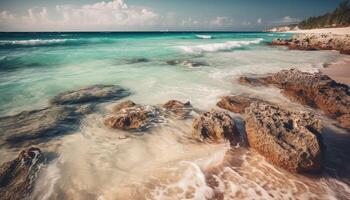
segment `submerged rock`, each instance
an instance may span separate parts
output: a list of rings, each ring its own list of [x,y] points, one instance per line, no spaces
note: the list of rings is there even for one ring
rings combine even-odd
[[[40,139],[49,137],[53,137],[58,135],[66,133],[75,129],[79,125],[79,121],[82,115],[89,113],[92,109],[88,106],[52,106],[39,110],[25,111],[15,115],[2,117],[0,119],[0,138],[3,140],[13,144],[18,143],[24,142],[27,140]]]
[[[290,171],[301,172],[316,172],[322,169],[323,162],[323,146],[321,136],[319,132],[321,128],[320,122],[313,114],[304,112],[291,112],[269,104],[261,102],[255,102],[248,107],[245,111],[246,119],[246,131],[249,145],[260,153],[269,161]]]
[[[135,106],[130,106],[124,107],[118,111],[119,112],[113,114],[105,119],[104,124],[108,127],[118,129],[131,130],[135,130],[140,131],[148,129],[152,124],[152,123],[156,123],[160,121],[159,118],[159,112],[161,112],[157,108],[152,106],[134,105]]]
[[[271,45],[282,45],[287,46],[291,49],[306,50],[337,50],[341,53],[346,54],[350,54],[350,35],[335,35],[330,33],[328,34],[299,34],[295,35],[290,39],[285,40],[281,39],[276,39],[271,42]]]
[[[209,142],[221,142],[225,140],[229,140],[233,144],[238,142],[239,137],[239,133],[237,129],[234,121],[232,117],[228,113],[220,111],[216,111],[212,110],[214,111],[204,113],[194,120],[192,126],[192,134],[193,138]]]
[[[185,60],[170,60],[166,62],[169,65],[182,65],[190,67],[196,67],[205,66],[209,66],[209,64],[205,62],[201,61],[197,61]]]
[[[181,101],[174,100],[170,100],[162,106],[164,108],[172,115],[176,117],[176,118],[183,119],[187,118],[192,110],[193,110],[193,108],[190,103],[189,101],[185,103],[179,102]]]
[[[349,87],[346,85],[338,83],[333,80],[327,76],[320,73],[313,74],[304,72],[297,70],[291,69],[293,70],[283,70],[270,76],[262,78],[265,84],[272,84],[277,87],[283,90],[283,93],[290,98],[299,102],[310,106],[317,107],[324,111],[328,116],[335,119],[339,121],[340,125],[345,128],[350,128],[349,118],[350,114],[350,98]]]
[[[35,181],[39,173],[41,164],[44,162],[44,157],[40,149],[32,147],[31,148],[21,151],[17,158],[11,161],[3,163],[0,167],[0,198],[4,200],[12,200],[28,198],[33,189]]]
[[[246,107],[250,106],[250,104],[257,101],[262,101],[257,99],[241,96],[224,96],[226,97],[222,97],[220,101],[217,104],[218,107],[228,110],[232,112],[239,113],[244,113]]]
[[[262,86],[267,84],[265,79],[262,77],[246,77],[244,76],[239,78],[239,83],[248,85],[257,86]]]
[[[134,102],[130,100],[125,100],[127,101],[124,101],[116,105],[112,108],[112,111],[116,113],[122,110],[123,109],[132,107],[136,106],[136,102],[135,104]]]
[[[54,97],[50,102],[51,104],[56,105],[74,104],[93,103],[110,100],[116,100],[127,96],[130,95],[130,92],[118,86],[114,85],[95,85],[93,86],[81,89],[74,91],[69,91],[61,93]]]
[[[131,58],[133,59],[128,59],[127,62],[129,64],[133,64],[146,62],[150,62],[150,60],[146,58]]]

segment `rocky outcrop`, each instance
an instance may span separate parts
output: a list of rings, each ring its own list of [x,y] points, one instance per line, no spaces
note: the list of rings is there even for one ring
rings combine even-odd
[[[129,130],[142,131],[148,129],[153,123],[157,123],[160,122],[160,111],[158,108],[151,106],[137,105],[136,103],[134,106],[130,106],[132,102],[127,103],[123,102],[121,103],[124,104],[124,108],[122,105],[117,106],[121,108],[118,112],[114,113],[106,118],[104,122],[105,125],[110,128]]]
[[[20,143],[29,140],[41,139],[55,136],[66,133],[75,129],[78,127],[80,118],[85,114],[89,113],[91,110],[91,106],[52,106],[39,110],[25,111],[15,115],[2,117],[0,119],[0,138],[8,143],[13,143],[11,144]]]
[[[69,91],[61,93],[56,96],[52,99],[51,99],[50,103],[54,105],[78,104],[89,103],[93,103],[110,100],[116,100],[127,96],[130,95],[130,92],[118,86],[114,85],[95,85],[93,86],[81,89],[74,91]]]
[[[246,131],[249,145],[260,153],[269,161],[290,171],[301,172],[316,172],[321,170],[323,162],[323,148],[321,136],[319,132],[320,128],[320,121],[315,118],[313,114],[307,113],[291,112],[272,105],[261,102],[255,102],[248,107],[245,112],[246,118]]]
[[[190,114],[190,113],[193,109],[189,101],[185,103],[180,102],[180,101],[175,100],[171,100],[167,102],[161,107],[165,108],[165,109],[171,116],[175,116],[175,118],[183,119],[187,118]]]
[[[210,66],[209,65],[209,64],[205,62],[201,61],[197,61],[185,60],[170,60],[165,62],[169,65],[173,65],[173,66],[177,65],[181,65],[191,67]]]
[[[234,121],[232,117],[228,113],[214,110],[209,112],[204,113],[194,120],[192,126],[192,134],[193,138],[203,141],[210,142],[222,142],[225,140],[229,140],[233,145],[239,141],[239,133],[237,129]]]
[[[249,107],[251,103],[258,101],[262,101],[257,99],[241,96],[224,96],[226,97],[222,97],[220,101],[217,104],[218,107],[228,110],[235,113],[244,113],[245,109],[245,108]]]
[[[136,106],[136,102],[135,104],[134,102],[130,100],[125,100],[127,101],[124,101],[116,105],[112,108],[112,111],[115,113],[119,112],[123,109],[132,107]]]
[[[282,89],[284,94],[290,98],[304,104],[311,106],[317,107],[324,111],[328,116],[335,119],[339,121],[341,126],[345,128],[350,128],[349,124],[350,108],[350,98],[349,87],[343,84],[339,84],[327,76],[320,73],[313,74],[299,71],[300,70],[283,70],[279,72],[267,77],[263,78],[265,84],[272,84],[281,89]]]
[[[44,162],[44,157],[40,149],[32,147],[31,148],[21,151],[17,158],[11,161],[3,163],[0,167],[0,198],[4,200],[14,200],[28,198],[33,189],[35,181],[39,173],[41,164]]]
[[[287,46],[291,49],[308,50],[337,50],[341,53],[346,54],[350,54],[350,35],[335,35],[330,33],[328,34],[299,34],[295,35],[290,39],[286,40],[280,39],[276,39],[271,42],[272,45],[282,45]]]

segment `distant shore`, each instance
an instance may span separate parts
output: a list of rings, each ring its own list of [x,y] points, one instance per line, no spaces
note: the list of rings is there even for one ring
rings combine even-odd
[[[300,30],[287,31],[287,33],[330,33],[338,35],[343,35],[350,34],[350,27],[342,27],[340,28],[328,28],[316,29]]]

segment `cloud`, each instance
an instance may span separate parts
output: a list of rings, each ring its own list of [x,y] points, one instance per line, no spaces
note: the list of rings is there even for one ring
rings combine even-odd
[[[40,30],[44,29],[57,30],[74,30],[109,29],[117,30],[120,29],[126,29],[136,27],[152,26],[157,22],[159,15],[153,11],[144,7],[129,6],[122,0],[114,0],[106,2],[104,1],[98,3],[79,6],[61,5],[57,5],[53,12],[49,13],[47,7],[39,8],[29,8],[26,15],[22,16],[17,16],[6,11],[0,12],[0,23],[1,27],[13,28],[22,30],[31,29]]]
[[[217,17],[210,21],[210,25],[214,26],[215,27],[228,27],[233,25],[234,20],[231,18],[223,16],[217,16]]]
[[[262,24],[262,18],[258,18],[257,20],[257,24]]]
[[[284,23],[293,23],[301,21],[299,20],[301,19],[290,17],[291,16],[286,16],[282,18],[281,22]]]

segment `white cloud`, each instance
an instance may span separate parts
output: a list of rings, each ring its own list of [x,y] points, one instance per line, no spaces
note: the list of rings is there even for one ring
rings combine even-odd
[[[10,27],[20,29],[25,29],[44,30],[42,29],[61,30],[63,29],[68,30],[111,29],[115,30],[120,28],[125,29],[136,27],[152,26],[158,20],[159,15],[151,10],[143,7],[129,6],[122,0],[114,0],[106,2],[104,1],[93,4],[89,4],[81,6],[57,5],[55,10],[53,12],[49,13],[46,7],[40,9],[36,8],[29,8],[25,16],[16,16],[6,11],[0,12],[0,25],[3,27]]]
[[[222,16],[217,16],[216,18],[210,21],[210,24],[215,27],[225,27],[232,26],[234,21],[233,19],[228,17]]]
[[[257,20],[257,24],[262,24],[262,18],[258,18]]]
[[[286,23],[291,23],[298,22],[301,20],[299,19],[288,16],[286,16],[282,18],[281,22]]]

